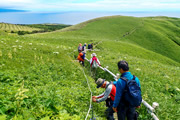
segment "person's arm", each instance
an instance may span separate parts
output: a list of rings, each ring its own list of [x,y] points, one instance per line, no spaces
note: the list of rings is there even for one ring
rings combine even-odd
[[[84,46],[84,51],[86,54],[86,46]]]
[[[101,98],[96,100],[97,103],[98,101],[98,103],[106,100],[111,92],[112,88],[112,85],[109,85],[108,88],[107,87],[104,93],[104,96]]]
[[[99,98],[102,98],[104,95],[104,91],[103,93],[95,97]]]
[[[140,82],[137,76],[135,79],[135,80],[139,87],[141,88]]]
[[[113,84],[116,86],[117,85],[117,81],[113,81]]]
[[[100,66],[100,62],[98,58],[97,57],[97,61]]]
[[[89,62],[90,62],[91,65],[92,62],[92,57]]]
[[[125,81],[124,81],[120,79],[117,81],[116,88],[116,93],[114,102],[113,107],[116,108],[117,108],[118,105],[120,101],[123,91],[125,87]]]

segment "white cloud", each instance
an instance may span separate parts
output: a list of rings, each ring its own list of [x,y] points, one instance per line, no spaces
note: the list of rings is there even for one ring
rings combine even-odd
[[[83,1],[81,4],[80,0],[78,2],[74,2],[78,0],[53,0],[49,1],[45,0],[1,0],[0,8],[1,7],[7,7],[12,8],[29,10],[36,11],[59,11],[64,10],[62,11],[72,10],[76,11],[81,10],[99,10],[106,11],[111,10],[113,11],[124,10],[128,11],[127,10],[131,11],[138,10],[156,10],[160,9],[169,10],[180,10],[180,1],[178,0],[99,0],[95,2],[87,2]]]

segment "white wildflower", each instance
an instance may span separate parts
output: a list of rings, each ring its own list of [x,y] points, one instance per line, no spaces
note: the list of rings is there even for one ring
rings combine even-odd
[[[8,55],[9,58],[12,59],[12,53],[9,52]]]
[[[180,89],[176,87],[176,91],[180,91]]]
[[[11,47],[15,47],[14,48],[18,46],[14,45]]]
[[[19,42],[17,39],[16,42]]]
[[[16,48],[14,48],[13,51],[16,52]]]
[[[29,43],[29,45],[32,45],[32,43]]]
[[[166,78],[171,78],[167,75],[163,76]]]
[[[53,54],[59,54],[59,52],[53,52]]]
[[[58,48],[59,48],[59,46],[55,47]]]
[[[135,70],[139,71],[142,69],[138,68]]]

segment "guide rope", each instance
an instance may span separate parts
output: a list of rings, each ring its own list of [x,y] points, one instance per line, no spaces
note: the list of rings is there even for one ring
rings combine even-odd
[[[89,84],[89,80],[86,75],[83,68],[81,68],[86,79],[90,93],[91,93],[90,102],[89,109],[86,116],[85,120],[87,120],[88,117],[91,109],[92,109],[92,120],[93,118],[93,112],[92,99],[92,91]]]

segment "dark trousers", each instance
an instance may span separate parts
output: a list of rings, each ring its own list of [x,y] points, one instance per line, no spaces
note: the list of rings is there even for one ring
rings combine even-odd
[[[113,111],[112,107],[113,106],[109,107],[106,109],[106,113],[107,117],[106,115],[107,119],[108,120],[115,120],[114,117],[113,113],[115,112]]]
[[[84,61],[79,61],[80,64],[81,62],[84,67]]]
[[[109,97],[106,101],[106,105],[108,108],[106,110],[106,114],[105,112],[107,120],[114,120],[114,115],[113,114],[114,112],[112,108],[113,106],[113,102]]]
[[[118,120],[125,120],[126,116],[127,118],[127,120],[136,120],[137,118],[136,119],[136,114],[135,107],[130,107],[123,104],[119,104],[117,110],[118,110],[117,115],[118,113]]]

